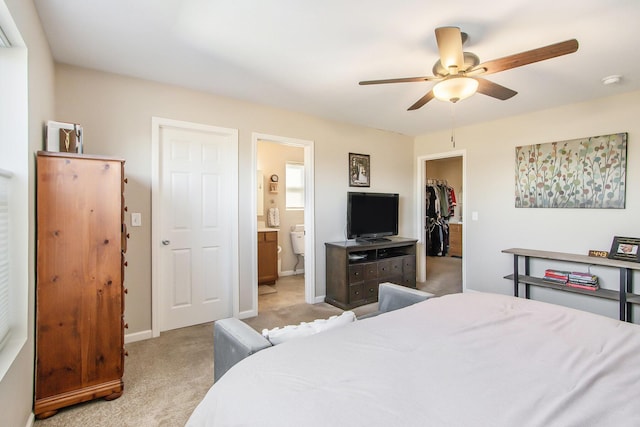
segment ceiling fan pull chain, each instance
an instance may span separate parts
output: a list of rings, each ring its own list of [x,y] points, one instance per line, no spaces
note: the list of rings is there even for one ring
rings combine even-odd
[[[452,147],[455,148],[455,103],[451,103],[451,139]]]

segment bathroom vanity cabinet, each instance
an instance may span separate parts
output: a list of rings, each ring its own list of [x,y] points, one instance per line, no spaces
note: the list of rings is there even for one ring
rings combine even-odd
[[[258,231],[258,285],[274,285],[278,277],[277,264],[278,240],[277,231]]]

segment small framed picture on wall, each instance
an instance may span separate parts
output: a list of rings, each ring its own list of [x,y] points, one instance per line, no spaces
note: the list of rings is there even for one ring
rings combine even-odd
[[[370,156],[365,154],[349,153],[349,186],[354,187],[370,187]]]

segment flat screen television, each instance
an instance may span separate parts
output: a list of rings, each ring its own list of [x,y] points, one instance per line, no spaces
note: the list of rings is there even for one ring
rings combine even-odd
[[[398,234],[398,229],[399,195],[395,193],[348,192],[347,209],[347,235],[348,239],[373,240],[386,240],[383,236],[394,236]]]

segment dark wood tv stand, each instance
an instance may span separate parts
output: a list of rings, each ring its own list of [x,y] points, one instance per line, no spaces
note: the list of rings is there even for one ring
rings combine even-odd
[[[411,239],[393,236],[385,238],[385,241],[345,241],[325,243],[326,253],[326,293],[325,302],[345,310],[378,301],[378,283],[389,282],[413,288],[416,288],[416,239]]]

